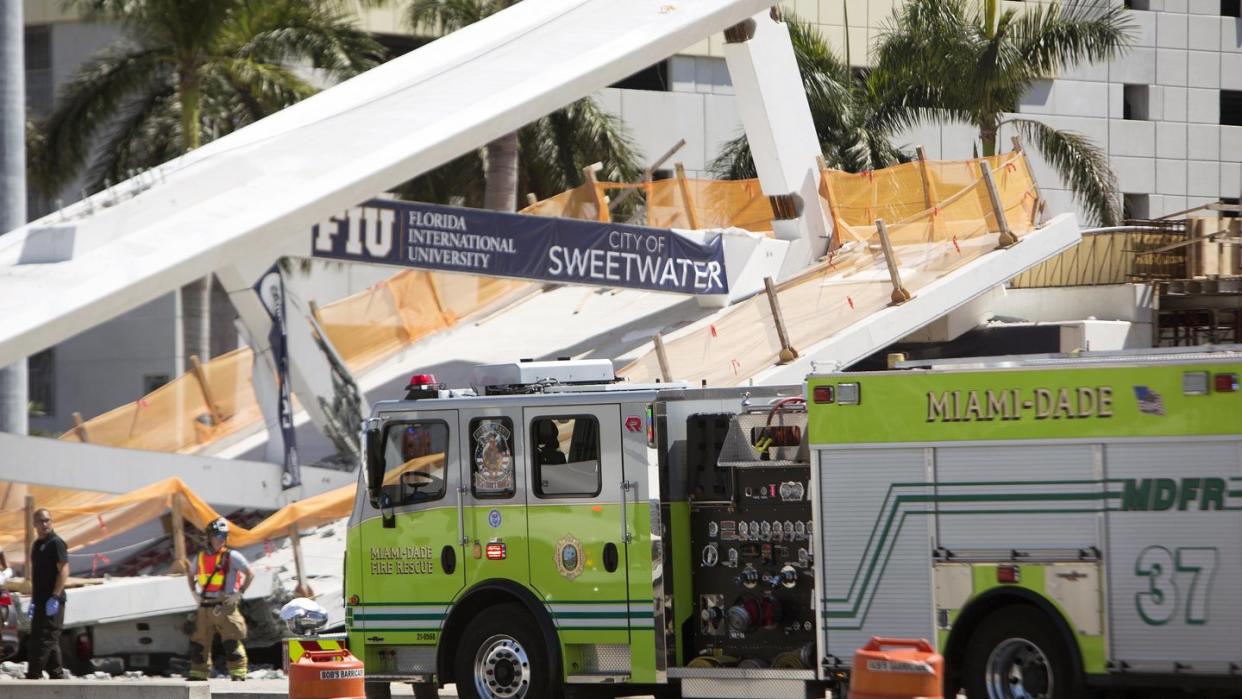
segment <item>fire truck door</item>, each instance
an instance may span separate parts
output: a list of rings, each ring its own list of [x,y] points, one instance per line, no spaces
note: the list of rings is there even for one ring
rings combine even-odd
[[[460,437],[464,491],[465,569],[467,587],[488,579],[507,579],[526,585],[529,580],[527,541],[527,496],[526,439],[522,424],[521,408],[517,406],[509,408],[474,408],[460,411]]]
[[[363,629],[370,642],[388,644],[434,644],[450,603],[459,594],[464,582],[459,514],[459,447],[455,437],[458,426],[457,411],[421,411],[392,417],[385,423],[383,431],[386,472],[379,510],[367,507],[360,533],[363,574],[363,603],[353,608],[353,627]]]
[[[633,504],[633,492],[626,482],[623,466],[619,404],[526,408],[523,413],[530,478],[528,517],[531,584],[550,609],[564,644],[630,646],[627,568],[627,542],[637,523],[628,520],[623,503]]]

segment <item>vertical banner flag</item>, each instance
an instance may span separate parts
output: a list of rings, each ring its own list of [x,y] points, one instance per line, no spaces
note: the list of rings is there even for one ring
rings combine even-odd
[[[284,469],[282,475],[282,486],[285,490],[301,485],[300,470],[297,454],[289,376],[288,344],[285,293],[282,276],[277,265],[273,265],[260,279],[254,288],[272,320],[269,340],[276,366],[279,392],[279,418],[284,449]]]
[[[728,294],[722,236],[717,235],[708,243],[698,243],[670,229],[506,213],[411,202],[373,199],[313,227],[313,257],[554,282],[633,288],[688,294]]]

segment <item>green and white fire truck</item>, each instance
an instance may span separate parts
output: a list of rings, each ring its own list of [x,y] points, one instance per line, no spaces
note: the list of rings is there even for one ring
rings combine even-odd
[[[946,695],[962,688],[970,697],[1066,699],[1109,685],[1242,688],[1242,391],[1242,348],[1008,358],[933,364],[905,363],[888,372],[812,374],[803,386],[716,389],[614,382],[609,362],[524,362],[480,368],[471,390],[450,390],[417,376],[404,400],[379,403],[364,428],[365,476],[349,527],[345,589],[349,645],[366,665],[369,693],[382,694],[390,681],[412,682],[421,695],[434,696],[434,686],[455,682],[460,696],[496,699],[639,694],[696,697],[805,697],[847,687],[852,655],[873,636],[933,639],[947,660]]]

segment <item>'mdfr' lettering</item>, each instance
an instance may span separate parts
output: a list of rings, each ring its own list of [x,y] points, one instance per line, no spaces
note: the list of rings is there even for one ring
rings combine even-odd
[[[1127,479],[1124,483],[1121,504],[1121,511],[1164,511],[1172,509],[1187,510],[1194,503],[1198,503],[1197,510],[1223,510],[1225,506],[1226,485],[1224,479],[1215,477],[1201,478],[1190,477],[1178,480],[1167,478],[1145,479]]]

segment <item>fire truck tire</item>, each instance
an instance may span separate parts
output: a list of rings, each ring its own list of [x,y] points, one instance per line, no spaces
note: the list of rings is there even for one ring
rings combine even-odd
[[[963,682],[968,699],[1078,699],[1085,696],[1084,683],[1075,671],[1069,648],[1053,623],[1041,610],[1027,605],[1010,605],[991,613],[981,621],[968,642],[964,660]]]
[[[454,662],[454,673],[458,694],[461,699],[538,699],[560,696],[560,683],[554,672],[547,644],[535,621],[523,607],[515,604],[502,604],[485,609],[469,622],[462,636]]]
[[[365,682],[365,699],[391,699],[392,695],[390,682],[385,681],[381,682]]]

